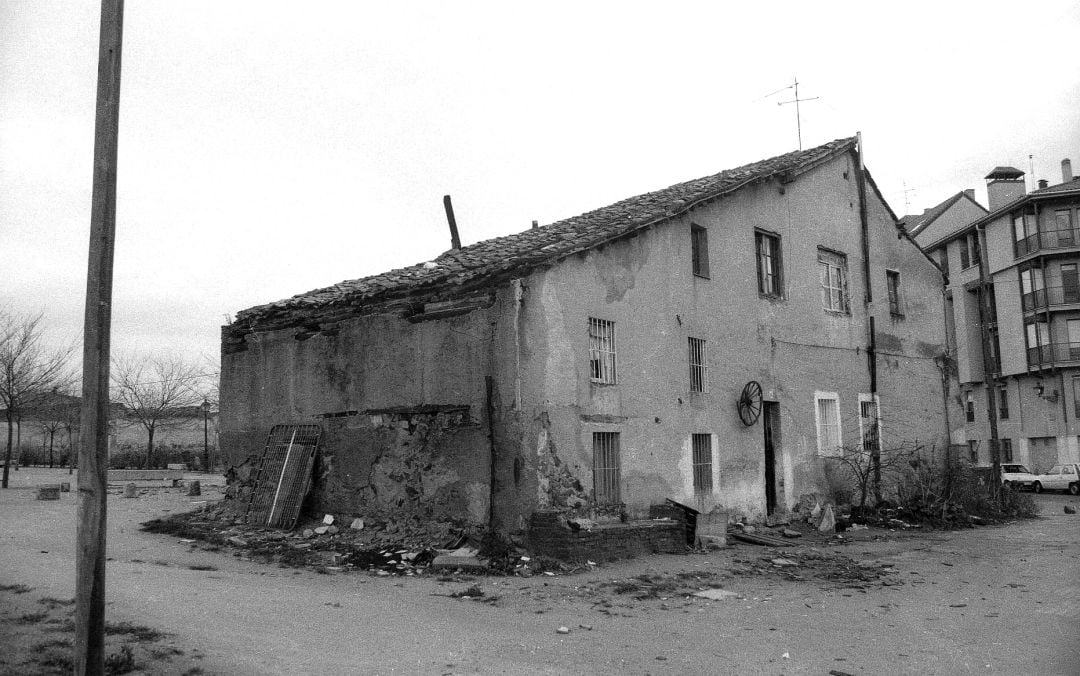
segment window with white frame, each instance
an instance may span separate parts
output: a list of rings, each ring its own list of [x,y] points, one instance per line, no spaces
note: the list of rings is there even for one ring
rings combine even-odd
[[[815,396],[815,412],[817,432],[818,451],[819,455],[828,456],[839,455],[842,451],[842,442],[840,418],[839,399],[836,393],[817,392]]]
[[[590,356],[590,376],[592,382],[607,384],[616,384],[616,357],[615,322],[589,317]]]
[[[708,372],[706,346],[706,340],[697,338],[688,337],[690,382],[690,391],[695,392],[704,393],[708,391]]]
[[[693,488],[696,493],[704,493],[711,492],[713,486],[712,473],[712,435],[694,433],[691,440],[692,454]]]
[[[859,403],[860,447],[866,452],[872,452],[880,449],[881,422],[880,417],[880,401],[877,395],[869,394],[859,394]]]
[[[758,230],[755,234],[759,294],[772,298],[780,298],[783,294],[783,282],[781,248],[781,240],[779,235]]]
[[[831,312],[845,313],[849,312],[846,255],[824,249],[818,249],[818,256],[823,308]]]

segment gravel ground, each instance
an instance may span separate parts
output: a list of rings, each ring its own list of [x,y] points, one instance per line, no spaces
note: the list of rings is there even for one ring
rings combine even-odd
[[[246,551],[139,531],[141,522],[203,507],[221,498],[221,487],[205,486],[201,497],[187,497],[182,489],[145,485],[138,499],[109,495],[107,586],[110,653],[122,668],[126,645],[140,674],[829,674],[1080,674],[1080,516],[1064,514],[1064,505],[1080,506],[1079,499],[1061,494],[1037,496],[1045,514],[1037,520],[961,531],[898,532],[876,529],[856,531],[843,541],[806,535],[796,547],[772,549],[743,543],[707,553],[642,557],[573,574],[496,577],[453,575],[379,576],[357,571],[281,567],[248,559]],[[12,473],[12,488],[0,492],[0,674],[71,673],[41,662],[65,653],[65,621],[74,592],[75,493],[64,493],[58,502],[34,500],[34,485],[71,479],[65,470],[24,469]]]

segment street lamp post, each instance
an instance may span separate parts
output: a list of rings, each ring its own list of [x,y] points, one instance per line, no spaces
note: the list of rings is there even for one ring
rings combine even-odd
[[[204,401],[201,406],[204,416],[204,471],[208,473],[211,471],[210,465],[208,445],[208,416],[211,406],[208,400],[204,398]]]

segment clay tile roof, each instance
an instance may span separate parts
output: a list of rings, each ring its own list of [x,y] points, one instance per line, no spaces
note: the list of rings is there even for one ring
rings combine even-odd
[[[514,234],[478,242],[460,249],[447,251],[434,260],[314,290],[280,301],[247,309],[238,313],[233,326],[255,327],[268,321],[275,324],[294,311],[332,305],[359,306],[425,291],[521,273],[602,244],[649,225],[671,219],[694,206],[733,192],[748,184],[775,177],[785,182],[829,159],[855,147],[856,138],[839,139],[814,148],[789,153],[640,195],[565,220]]]

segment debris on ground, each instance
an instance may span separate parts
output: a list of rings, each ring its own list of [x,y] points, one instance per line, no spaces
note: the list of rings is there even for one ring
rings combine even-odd
[[[172,535],[216,547],[236,548],[236,555],[293,567],[312,567],[330,573],[336,568],[362,570],[383,575],[410,576],[427,572],[445,574],[459,571],[477,574],[503,574],[525,576],[575,570],[553,559],[528,555],[527,551],[501,538],[474,528],[459,527],[449,523],[423,523],[418,520],[377,522],[342,518],[339,522],[351,524],[348,529],[339,529],[336,515],[326,514],[314,522],[303,523],[292,531],[249,526],[225,505],[214,505],[192,512],[153,520],[143,524],[143,531]]]

